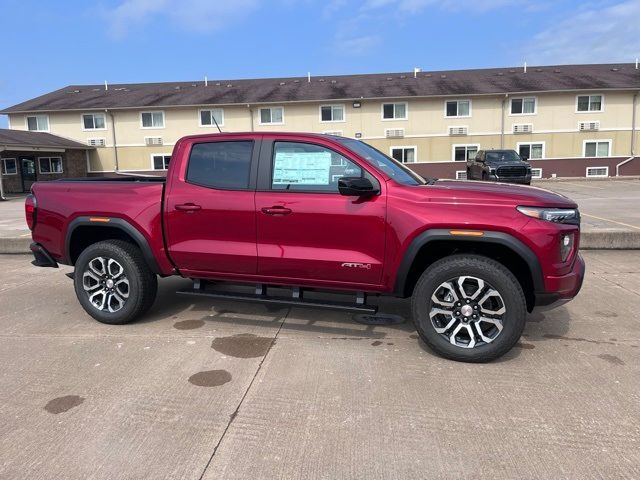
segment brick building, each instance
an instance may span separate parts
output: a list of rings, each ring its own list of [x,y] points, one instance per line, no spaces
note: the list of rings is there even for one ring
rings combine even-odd
[[[52,180],[67,177],[83,177],[87,175],[87,161],[89,153],[94,148],[84,144],[48,133],[4,129],[0,129],[0,169],[5,193],[16,193],[29,192],[32,182]]]

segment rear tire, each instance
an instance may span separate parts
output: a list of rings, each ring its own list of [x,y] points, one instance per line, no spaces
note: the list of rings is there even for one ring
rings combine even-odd
[[[86,248],[79,257],[75,265],[74,285],[77,298],[87,313],[100,322],[113,325],[117,325],[129,323],[147,312],[153,304],[157,293],[157,277],[148,267],[138,247],[122,240],[109,240],[96,243]]]
[[[478,363],[491,361],[507,353],[518,341],[524,328],[526,319],[526,302],[521,286],[513,274],[501,264],[489,258],[476,255],[452,255],[436,262],[424,271],[417,283],[412,296],[412,309],[414,325],[421,339],[440,356],[457,361]]]

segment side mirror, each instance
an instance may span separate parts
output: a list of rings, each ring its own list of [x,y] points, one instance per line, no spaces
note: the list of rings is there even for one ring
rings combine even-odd
[[[527,162],[529,158],[528,157],[524,155],[520,155],[522,161]]]
[[[338,188],[341,195],[348,196],[358,196],[358,197],[375,195],[379,193],[379,188],[375,187],[368,178],[360,177],[343,177],[338,179]]]

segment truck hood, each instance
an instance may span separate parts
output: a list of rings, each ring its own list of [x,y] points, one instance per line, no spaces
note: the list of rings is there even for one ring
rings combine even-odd
[[[541,188],[514,184],[474,181],[438,180],[432,185],[422,187],[430,189],[442,200],[446,199],[466,203],[478,202],[484,204],[503,204],[537,206],[542,207],[577,208],[577,204],[569,198],[554,192]]]

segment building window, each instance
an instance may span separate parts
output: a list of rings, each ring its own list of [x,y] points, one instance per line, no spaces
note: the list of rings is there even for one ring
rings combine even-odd
[[[2,159],[2,167],[1,171],[3,175],[13,175],[17,174],[17,166],[16,159],[14,158],[4,158],[6,159]]]
[[[402,163],[413,163],[417,161],[416,150],[418,149],[414,146],[407,147],[403,146],[401,147],[391,147],[390,151],[392,158]]]
[[[479,149],[479,145],[454,145],[453,150],[453,157],[454,161],[466,161],[470,159],[474,159],[477,154]]]
[[[536,143],[518,143],[518,152],[523,158],[528,159],[540,159],[544,158],[544,143],[540,142]]]
[[[164,128],[165,124],[164,111],[156,111],[152,112],[141,112],[141,124],[142,128],[147,128],[151,129],[156,128]]]
[[[82,116],[83,130],[104,130],[106,127],[106,119],[104,113],[90,113],[88,114],[83,114]]]
[[[270,107],[268,108],[260,108],[260,125],[279,125],[284,124],[284,107]]]
[[[511,115],[528,115],[536,113],[536,97],[524,97],[522,98],[511,98]]]
[[[49,131],[49,119],[48,115],[35,115],[26,117],[27,123],[27,127],[29,131],[45,131],[45,132]]]
[[[344,105],[324,105],[320,107],[320,118],[321,122],[341,122],[345,121],[345,109]]]
[[[471,117],[471,100],[453,100],[451,101],[445,101],[445,117]]]
[[[62,157],[39,157],[38,160],[39,173],[44,174],[54,174],[63,173]]]
[[[607,157],[610,155],[611,147],[611,140],[595,140],[591,141],[584,141],[584,148],[583,157]]]
[[[215,108],[217,109],[200,110],[200,126],[205,127],[214,126],[215,128],[217,122],[218,126],[224,126],[224,110],[221,108]]]
[[[167,170],[170,162],[171,156],[170,154],[153,154],[152,157],[153,170]]]
[[[577,112],[599,112],[603,110],[603,95],[579,95],[577,98]]]
[[[406,102],[402,103],[386,103],[382,105],[382,116],[383,120],[407,120],[407,114],[408,106]]]

